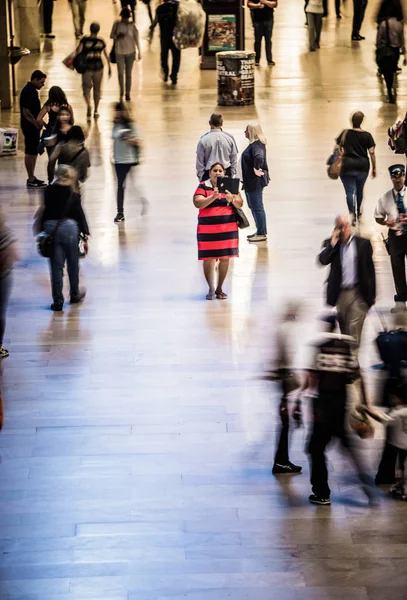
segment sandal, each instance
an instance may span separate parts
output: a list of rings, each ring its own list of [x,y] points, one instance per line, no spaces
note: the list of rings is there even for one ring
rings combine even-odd
[[[215,298],[215,293],[208,293],[206,296],[206,300],[214,300]]]
[[[227,294],[222,291],[218,291],[220,292],[215,292],[216,298],[221,300],[226,299],[228,298]]]

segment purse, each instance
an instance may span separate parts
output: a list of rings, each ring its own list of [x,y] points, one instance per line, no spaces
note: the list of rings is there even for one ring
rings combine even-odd
[[[244,212],[241,208],[237,208],[236,206],[232,205],[233,209],[235,213],[237,224],[240,229],[242,229],[250,226],[250,224]]]
[[[335,180],[339,178],[341,174],[343,167],[343,159],[344,145],[348,131],[349,130],[344,130],[340,139],[339,146],[329,158],[326,164],[328,165],[327,172],[329,178]]]
[[[117,64],[116,53],[115,42],[113,42],[113,45],[109,55],[109,60],[111,64]]]
[[[37,236],[36,240],[38,253],[42,256],[46,258],[52,258],[54,253],[54,247],[55,239],[56,235],[61,223],[65,219],[71,205],[73,197],[73,192],[71,192],[66,205],[63,217],[59,219],[52,233],[47,233],[43,231]]]
[[[73,66],[76,71],[80,74],[84,74],[86,71],[87,66],[85,57],[83,53],[82,52],[78,54],[77,54],[74,59],[72,63]]]

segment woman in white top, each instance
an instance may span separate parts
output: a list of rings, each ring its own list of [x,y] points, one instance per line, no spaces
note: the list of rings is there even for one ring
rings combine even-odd
[[[126,100],[129,101],[132,81],[132,70],[134,62],[136,58],[136,49],[139,61],[141,58],[141,54],[139,40],[139,33],[133,21],[130,21],[131,14],[129,9],[125,7],[120,13],[121,20],[114,23],[110,36],[114,41],[120,91],[120,99],[123,99],[125,89]],[[126,83],[124,86],[124,75],[126,79]]]
[[[323,0],[309,0],[309,1],[305,9],[307,16],[308,27],[309,43],[309,50],[314,51],[320,48],[320,37],[322,25],[323,11],[324,13],[323,4]]]

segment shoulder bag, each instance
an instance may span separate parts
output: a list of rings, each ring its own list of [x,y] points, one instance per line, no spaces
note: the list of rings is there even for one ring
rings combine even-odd
[[[242,209],[237,207],[232,204],[233,205],[231,205],[235,213],[237,225],[241,229],[251,226],[243,210]]]
[[[334,180],[338,179],[342,173],[343,165],[343,160],[344,146],[347,134],[349,130],[344,130],[341,137],[338,147],[334,152],[328,159],[327,164],[328,166],[327,171],[328,177]]]
[[[116,39],[114,39],[113,42],[112,48],[109,55],[109,60],[111,64],[117,64],[116,53]],[[116,35],[118,24],[116,23],[115,29],[114,31],[114,35]]]
[[[37,249],[40,255],[46,258],[52,258],[54,253],[54,248],[55,238],[57,234],[59,228],[61,224],[65,219],[67,215],[73,200],[73,192],[71,191],[70,195],[66,204],[64,213],[62,217],[58,220],[56,225],[52,233],[47,233],[44,231],[39,234],[36,239],[37,245]]]

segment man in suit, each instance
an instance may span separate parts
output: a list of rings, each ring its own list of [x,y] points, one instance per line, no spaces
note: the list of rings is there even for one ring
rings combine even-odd
[[[318,256],[319,263],[324,266],[331,265],[330,271],[327,282],[327,304],[337,308],[340,327],[342,334],[351,335],[355,340],[358,347],[360,343],[362,330],[365,318],[370,307],[374,305],[376,293],[375,271],[372,257],[373,253],[371,242],[367,239],[352,234],[351,222],[349,216],[339,216],[335,221],[335,227],[331,237],[324,241],[322,250]]]

